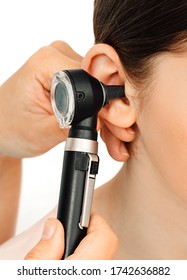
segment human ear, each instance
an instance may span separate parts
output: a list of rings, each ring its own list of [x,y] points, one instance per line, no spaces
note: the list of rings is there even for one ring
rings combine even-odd
[[[107,107],[108,117],[107,115],[107,120],[121,127],[127,127],[132,126],[135,121],[135,113],[134,106],[132,98],[132,91],[130,87],[129,82],[126,77],[126,75],[118,55],[114,49],[110,46],[106,44],[96,44],[91,48],[83,59],[82,64],[82,68],[87,72],[105,84],[110,85],[124,85],[129,91],[125,90],[125,99],[117,99],[110,102],[111,106]]]
[[[123,142],[130,142],[135,138],[135,134],[131,127],[135,123],[136,117],[135,106],[133,96],[133,88],[130,84],[128,80],[125,72],[118,55],[114,49],[110,46],[105,44],[96,44],[91,48],[83,59],[82,64],[82,68],[96,78],[102,82],[108,85],[125,85],[125,97],[122,99],[117,99],[113,100],[104,108],[99,113],[102,130],[101,129],[101,134],[103,139],[108,146],[109,140],[113,139],[111,147],[107,146],[110,154],[114,159],[122,161],[126,159],[128,154]],[[122,152],[121,152],[123,149],[124,156]]]
[[[109,85],[112,84],[123,84],[123,70],[120,64],[119,58],[117,54],[114,49],[110,46],[105,44],[96,44],[91,48],[83,59],[82,62],[82,68],[89,73],[104,83]]]

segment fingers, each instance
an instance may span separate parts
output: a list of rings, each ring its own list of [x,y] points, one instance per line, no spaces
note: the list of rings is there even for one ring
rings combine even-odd
[[[64,50],[64,46],[63,44],[60,48],[58,43],[54,43],[56,47],[50,46],[52,45],[45,47],[42,48],[33,55],[26,63],[27,67],[28,78],[30,78],[30,73],[33,73],[36,80],[36,81],[40,83],[42,87],[46,92],[47,93],[49,93],[50,89],[51,83],[52,78],[56,72],[66,69],[71,69],[80,68],[81,66],[80,59],[79,55],[78,55],[72,50],[67,51],[67,46]],[[58,50],[61,49],[60,51]]]
[[[61,222],[54,218],[49,218],[45,224],[42,237],[38,244],[26,255],[25,260],[60,260],[62,257],[64,250],[64,232]]]
[[[73,254],[66,259],[71,260],[95,260],[93,259],[102,260],[106,260],[113,259],[114,256],[118,247],[118,239],[109,226],[99,215],[93,214],[91,217],[91,222],[89,227],[87,236],[83,239]],[[64,232],[63,227],[57,219],[53,218],[49,218],[45,224],[41,240],[38,243],[30,252],[26,255],[25,260],[58,260],[62,259],[63,254],[64,250]]]
[[[53,42],[50,46],[54,47],[56,49],[63,54],[76,61],[79,61],[81,64],[81,62],[83,58],[70,47],[66,42],[62,41],[58,40],[60,41],[57,41]]]
[[[126,144],[128,142],[132,142],[135,138],[136,135],[134,130],[130,127],[124,128],[126,127],[121,127],[114,125],[108,121],[104,120],[100,117],[98,120],[97,130],[100,130],[100,134],[102,139],[105,143],[108,151],[110,155],[114,160],[123,162],[128,160],[129,156],[129,153]]]
[[[71,260],[106,260],[113,259],[114,256],[118,247],[118,239],[104,219],[103,219],[99,216],[95,214],[91,215],[91,220],[87,235],[81,242],[73,254],[66,259]]]
[[[134,130],[129,127],[125,128],[126,127],[117,127],[117,126],[112,124],[105,120],[104,123],[104,125],[108,127],[109,132],[115,135],[115,137],[124,142],[129,142],[133,141],[135,137],[135,133]]]
[[[107,127],[108,126],[103,126],[100,133],[101,135],[101,137],[105,143],[108,151],[110,155],[114,160],[123,162],[128,160],[129,156],[129,154],[124,142],[119,139],[112,133],[110,131]]]
[[[42,126],[43,125],[42,129],[43,135],[46,131],[50,132],[48,135],[48,143],[51,143],[56,145],[66,140],[68,136],[69,130],[69,128],[65,128],[61,129],[54,116],[52,115],[45,119],[45,123],[43,120]],[[46,147],[46,150],[53,147],[54,146],[48,147],[50,146]],[[44,146],[43,148],[45,148]]]
[[[99,119],[97,129],[100,130],[101,136],[107,147],[109,153],[112,158],[118,161],[127,161],[129,155],[126,143],[131,142],[135,139],[135,131],[131,128],[135,121],[135,116],[133,111],[129,105],[122,99],[117,99],[111,101],[108,105],[99,112]]]
[[[107,106],[106,106],[99,112],[99,116],[103,119],[106,120],[112,124],[119,127],[128,127],[132,126],[135,121],[135,115],[134,111],[131,106],[126,103],[124,99],[115,99],[111,101],[110,102]]]

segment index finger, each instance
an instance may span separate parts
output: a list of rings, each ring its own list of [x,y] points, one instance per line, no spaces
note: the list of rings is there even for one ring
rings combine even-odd
[[[55,41],[49,45],[53,47],[63,54],[76,61],[81,63],[82,59],[83,59],[82,56],[81,56],[70,47],[66,42],[58,40],[59,41]]]

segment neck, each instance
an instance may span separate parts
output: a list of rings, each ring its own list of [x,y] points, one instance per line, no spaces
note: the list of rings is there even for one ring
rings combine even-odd
[[[122,168],[115,178],[110,182],[111,190],[110,196],[112,208],[116,210],[109,214],[112,219],[113,226],[115,227],[121,241],[121,251],[117,257],[124,259],[187,259],[187,205],[167,184],[155,169],[155,166],[144,156],[138,156],[133,158],[126,164]],[[121,217],[121,221],[119,224],[117,217]]]

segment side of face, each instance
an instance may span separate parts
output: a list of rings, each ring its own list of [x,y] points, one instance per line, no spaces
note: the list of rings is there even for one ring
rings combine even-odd
[[[163,183],[180,196],[187,198],[187,187],[186,189],[187,175],[186,169],[187,167],[187,51],[182,53],[167,53],[159,55],[155,58],[152,79],[152,86],[147,88],[145,92],[140,92],[130,83],[124,70],[125,66],[122,66],[118,57],[114,49],[107,45],[103,44],[99,44],[94,46],[88,53],[83,60],[82,68],[106,84],[124,84],[126,95],[128,102],[121,100],[115,100],[106,108],[101,112],[101,116],[107,123],[107,128],[111,129],[107,138],[107,130],[103,130],[104,138],[109,151],[113,158],[123,160],[122,154],[120,150],[120,145],[126,140],[131,143],[136,159],[143,160],[145,164],[154,166],[155,176],[159,176]],[[138,131],[136,136],[136,140],[131,136],[129,130],[135,123]],[[144,99],[148,99],[146,103],[140,106]],[[110,141],[113,137],[116,141]]]
[[[141,147],[144,151],[144,156],[147,157],[148,161],[152,162],[155,169],[162,179],[167,186],[173,189],[175,193],[186,200],[187,200],[187,128],[187,52],[177,54],[166,54],[160,55],[157,61],[155,61],[154,77],[155,79],[153,85],[149,93],[149,98],[142,111],[137,116],[136,122],[140,133],[140,137]]]

